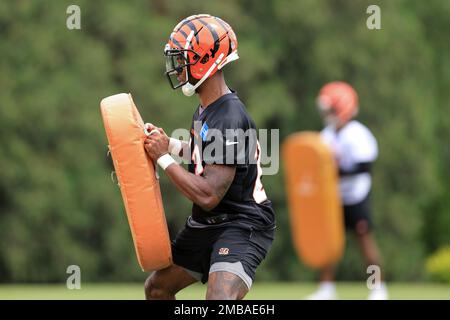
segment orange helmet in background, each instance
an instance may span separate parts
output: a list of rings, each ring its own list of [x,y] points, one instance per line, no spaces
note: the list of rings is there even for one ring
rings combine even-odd
[[[196,90],[205,80],[213,75],[219,70],[223,68],[226,64],[239,58],[237,51],[237,41],[236,36],[230,25],[221,19],[207,14],[191,15],[177,24],[170,36],[164,50],[166,58],[166,74],[173,89],[181,87],[185,95],[190,96],[194,94]],[[178,84],[173,80],[178,78]],[[184,76],[181,82],[180,76]]]
[[[347,83],[340,81],[325,84],[320,91],[317,98],[317,105],[323,116],[327,125],[342,126],[358,114],[358,96],[354,88]]]

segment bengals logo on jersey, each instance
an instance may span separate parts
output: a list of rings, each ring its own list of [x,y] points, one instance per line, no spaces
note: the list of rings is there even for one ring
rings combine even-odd
[[[219,255],[228,255],[229,253],[229,248],[220,248],[219,251]]]

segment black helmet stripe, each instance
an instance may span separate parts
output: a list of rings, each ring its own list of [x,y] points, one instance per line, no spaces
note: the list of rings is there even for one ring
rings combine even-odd
[[[182,37],[183,35],[186,40],[188,36],[187,35],[185,31],[184,33],[184,31],[180,29],[181,30],[177,30],[182,34]],[[192,49],[193,47],[193,45],[191,41],[190,46]]]
[[[229,28],[228,24],[227,26],[226,24],[223,20],[217,17],[214,17],[225,30],[228,34]]]
[[[214,17],[215,20],[226,30],[226,34],[228,34],[231,28],[226,22],[221,19],[217,17]],[[228,36],[229,49],[227,55],[227,56],[231,54],[232,50],[232,44],[231,37]]]
[[[229,50],[228,51],[227,56],[231,54],[232,52],[232,44],[231,39],[232,38],[228,37]]]
[[[194,35],[196,39],[197,43],[201,43],[199,42],[199,38],[198,34],[201,29],[203,28],[200,28],[200,30],[197,30],[194,24],[190,21],[188,21],[187,24],[191,29],[193,32],[194,30]]]
[[[212,28],[210,24],[205,22],[205,21],[201,19],[197,19],[205,26],[206,26],[211,33],[213,37],[214,41],[215,42],[219,40],[218,34],[217,33],[215,29],[213,28]]]
[[[212,28],[210,24],[199,18],[198,21],[199,21],[205,26],[206,26],[212,35],[214,42],[214,46],[212,50],[211,49],[211,54],[212,58],[214,58],[217,51],[218,51],[220,44],[220,40],[216,31],[214,28]]]
[[[176,38],[172,36],[170,39],[173,43],[181,49],[184,49],[182,45],[181,47],[181,44],[175,39]]]
[[[201,29],[199,30],[197,30],[195,26],[191,21],[191,20],[185,20],[180,26],[178,30],[175,31],[181,31],[181,29],[184,25],[188,25],[193,32],[194,30],[194,35],[196,38],[197,43],[199,43],[199,39],[198,34]],[[191,19],[193,20],[195,19]]]
[[[186,40],[187,36],[187,35],[184,31],[180,29],[179,31],[185,38]]]

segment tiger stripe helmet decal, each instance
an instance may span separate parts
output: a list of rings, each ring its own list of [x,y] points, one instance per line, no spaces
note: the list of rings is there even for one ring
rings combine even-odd
[[[235,33],[228,23],[219,18],[206,14],[198,14],[186,18],[177,24],[170,35],[169,39],[164,51],[166,58],[166,73],[173,88],[175,89],[184,86],[188,84],[196,88],[205,80],[213,75],[231,61],[237,60],[239,57],[237,53],[237,39]],[[179,76],[185,69],[186,75],[184,81],[180,82],[176,85],[173,80],[175,76]]]

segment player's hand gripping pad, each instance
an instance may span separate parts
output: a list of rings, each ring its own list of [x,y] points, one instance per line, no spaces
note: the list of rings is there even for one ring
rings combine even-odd
[[[100,104],[102,116],[116,173],[125,207],[138,261],[144,271],[158,270],[170,266],[172,262],[171,248],[158,179],[157,179],[153,162],[146,154],[143,143],[146,137],[144,130],[144,123],[134,103],[130,94],[121,93],[103,99]]]
[[[345,238],[342,208],[338,186],[337,170],[331,150],[323,143],[319,134],[312,132],[304,132],[290,135],[283,144],[282,148],[291,228],[294,245],[298,255],[305,264],[314,268],[320,268],[337,262],[342,256]]]

